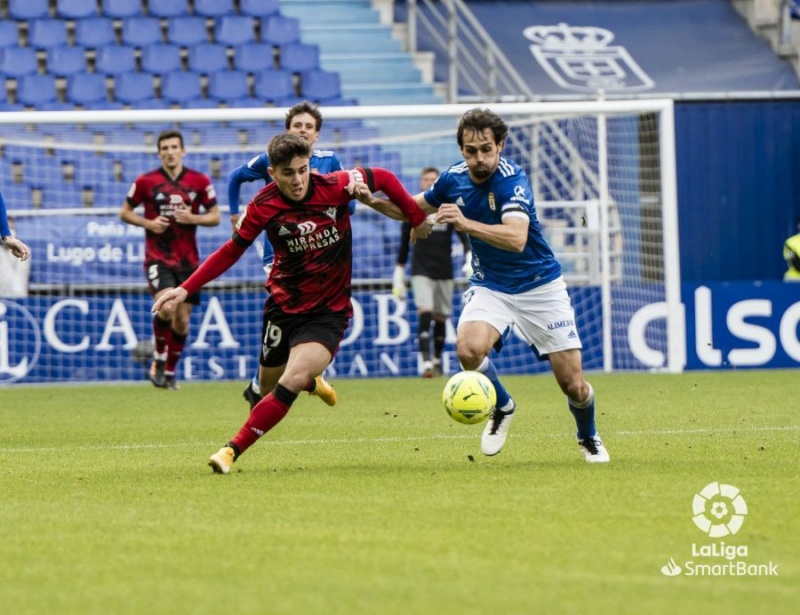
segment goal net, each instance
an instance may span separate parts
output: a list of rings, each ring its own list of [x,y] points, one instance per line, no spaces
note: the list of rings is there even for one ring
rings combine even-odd
[[[118,213],[134,177],[159,166],[155,140],[162,129],[177,128],[183,132],[187,154],[183,163],[212,177],[223,214],[220,227],[197,229],[202,259],[229,238],[228,173],[262,151],[270,137],[282,131],[286,109],[174,110],[0,113],[0,186],[18,234],[32,249],[28,297],[0,297],[0,383],[144,379],[151,341],[151,302],[143,272],[144,231],[121,223]],[[672,105],[669,101],[489,104],[511,126],[504,153],[528,171],[544,231],[564,269],[584,347],[584,365],[587,370],[682,370],[683,321],[680,302]],[[352,219],[354,238],[354,317],[330,372],[337,377],[417,375],[421,368],[416,339],[416,310],[411,292],[404,303],[391,296],[391,279],[400,243],[400,224],[360,205]],[[346,169],[357,165],[380,166],[396,172],[412,194],[418,192],[420,171],[431,166],[443,170],[460,159],[455,134],[459,116],[473,105],[333,107],[323,109],[324,122],[317,148],[334,150]],[[254,245],[233,268],[207,288],[193,313],[189,337],[179,368],[181,380],[248,379],[256,368],[264,292],[259,245]],[[494,359],[502,373],[532,374],[549,368],[513,333]],[[453,342],[465,279],[458,278],[444,361],[445,373],[459,370]],[[242,185],[242,207],[264,184],[258,182]],[[457,239],[451,255],[458,276],[465,256]]]

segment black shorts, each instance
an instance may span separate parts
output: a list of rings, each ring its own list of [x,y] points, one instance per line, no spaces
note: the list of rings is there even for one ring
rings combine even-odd
[[[349,323],[349,318],[346,312],[334,312],[290,314],[284,312],[269,297],[265,304],[262,331],[262,343],[260,355],[260,365],[267,367],[277,367],[287,363],[291,348],[301,343],[316,342],[327,348],[333,357],[336,353]]]
[[[177,287],[189,278],[193,271],[185,271],[172,268],[160,263],[152,263],[146,267],[149,290],[154,297],[161,290]],[[200,293],[195,293],[188,296],[184,303],[192,305],[200,305]]]

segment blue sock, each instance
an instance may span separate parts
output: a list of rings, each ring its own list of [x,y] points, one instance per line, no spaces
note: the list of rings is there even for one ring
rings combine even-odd
[[[486,357],[476,371],[483,373],[492,383],[496,392],[496,408],[503,410],[511,399],[509,394],[500,381],[494,364]]]
[[[589,397],[585,403],[578,405],[568,398],[568,406],[570,411],[574,416],[577,428],[577,438],[580,440],[596,435],[594,392],[592,387],[589,385]]]

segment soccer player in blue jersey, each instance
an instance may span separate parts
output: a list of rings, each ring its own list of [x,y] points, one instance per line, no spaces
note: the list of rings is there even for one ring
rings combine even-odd
[[[273,181],[268,172],[270,164],[269,157],[265,151],[232,171],[229,176],[228,191],[231,224],[234,230],[240,217],[239,208],[240,193],[242,183],[262,180],[266,183]],[[286,114],[285,125],[286,133],[301,136],[311,147],[318,140],[323,122],[322,115],[316,106],[306,100],[290,108]],[[322,174],[343,170],[341,163],[333,151],[313,149],[309,163],[311,172]],[[259,369],[244,390],[243,395],[252,409],[262,396],[259,383]],[[272,267],[274,256],[274,249],[265,233],[263,243],[262,262],[267,277]],[[321,399],[330,405],[335,404],[336,397],[333,389],[321,375],[317,382]],[[351,204],[350,214],[354,213],[355,205],[354,200]]]
[[[609,462],[609,455],[595,428],[595,393],[582,373],[581,348],[574,313],[559,263],[543,236],[534,205],[530,183],[525,173],[517,164],[501,155],[508,131],[506,123],[491,110],[476,108],[465,113],[460,120],[457,131],[457,141],[464,159],[441,174],[433,186],[414,198],[425,212],[436,211],[435,223],[448,223],[471,236],[473,270],[457,329],[457,354],[463,369],[481,371],[492,381],[497,393],[496,407],[482,435],[481,449],[486,456],[501,452],[517,407],[501,381],[488,353],[493,348],[498,350],[513,327],[528,342],[537,357],[549,360],[556,379],[567,398],[568,407],[576,422],[578,446],[588,463]],[[376,207],[375,199],[367,197],[364,203]]]

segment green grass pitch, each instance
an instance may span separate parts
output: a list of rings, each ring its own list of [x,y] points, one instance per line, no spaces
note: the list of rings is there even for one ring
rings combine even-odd
[[[213,475],[206,458],[234,434],[247,416],[240,383],[184,383],[181,392],[157,390],[148,385],[0,388],[0,612],[27,614],[443,614],[599,614],[796,613],[800,602],[800,512],[798,372],[786,370],[678,374],[589,375],[598,399],[598,427],[612,457],[610,465],[586,465],[574,441],[574,423],[551,375],[504,378],[520,409],[505,449],[493,459],[480,455],[481,425],[465,426],[450,420],[440,404],[444,379],[334,380],[340,403],[332,409],[303,393],[286,419],[239,460],[229,476]],[[776,564],[778,576],[719,576],[729,560],[692,554],[713,542],[692,522],[693,495],[714,481],[739,487],[748,507],[743,526],[724,543],[746,548],[745,565]],[[688,561],[705,564],[719,575],[685,574]],[[660,571],[672,558],[685,573],[670,577]]]

